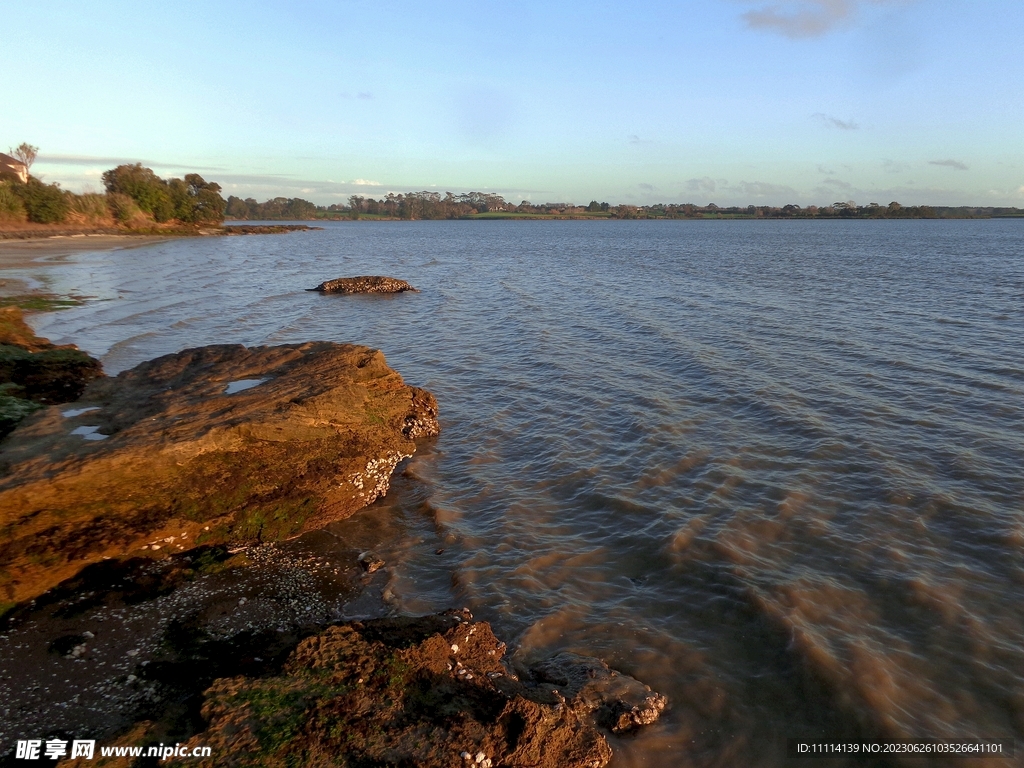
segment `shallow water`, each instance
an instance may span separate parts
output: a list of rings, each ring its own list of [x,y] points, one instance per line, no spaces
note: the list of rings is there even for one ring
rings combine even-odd
[[[782,765],[785,737],[1018,737],[1024,734],[1024,541],[1024,221],[733,222],[448,222],[327,224],[325,231],[276,236],[180,240],[129,251],[79,255],[44,271],[52,289],[97,297],[83,307],[33,318],[39,333],[101,355],[110,374],[183,347],[215,343],[269,344],[324,339],[378,346],[407,381],[430,389],[440,401],[443,435],[408,463],[406,488],[367,513],[386,517],[395,597],[408,612],[468,605],[528,657],[568,649],[599,656],[671,696],[672,712],[640,738],[616,741],[616,766]],[[382,273],[409,280],[422,292],[385,296],[322,295],[303,291],[327,278]]]

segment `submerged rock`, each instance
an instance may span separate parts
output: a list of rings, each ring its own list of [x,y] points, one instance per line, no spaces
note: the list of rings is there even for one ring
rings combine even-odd
[[[358,277],[340,278],[323,282],[315,288],[306,290],[328,293],[394,293],[417,290],[406,281],[384,276],[356,276]]]
[[[81,396],[88,382],[103,374],[100,362],[72,345],[58,346],[36,335],[24,321],[20,310],[16,307],[0,308],[0,438],[11,432],[20,421],[43,405],[72,402]]]
[[[538,682],[556,685],[563,696],[594,712],[595,718],[600,725],[617,734],[629,733],[657,721],[667,704],[667,699],[662,695],[652,691],[650,687],[628,676],[615,672],[598,659],[571,653],[560,653],[529,670],[532,678]]]
[[[102,558],[129,555],[160,557],[200,544],[243,544],[285,538],[348,516],[387,492],[394,466],[415,452],[414,438],[438,434],[436,400],[426,391],[406,385],[378,351],[361,346],[315,342],[274,347],[210,346],[161,357],[113,377],[93,380],[74,410],[49,407],[27,418],[0,446],[0,600],[18,602],[34,597]],[[227,394],[229,382],[259,380],[258,384]]]
[[[364,571],[372,574],[386,565],[385,561],[381,558],[371,552],[365,552],[357,559]]]
[[[636,693],[643,690],[646,703],[639,725],[652,722],[665,707],[665,699],[636,681],[613,673],[598,660],[564,654],[535,676],[521,679],[503,662],[504,647],[485,622],[472,622],[469,613],[450,612],[437,616],[383,619],[337,625],[300,643],[278,676],[220,678],[206,691],[202,714],[209,727],[191,739],[190,746],[211,746],[214,758],[198,765],[241,766],[285,765],[326,766],[405,765],[421,768],[450,768],[461,765],[500,766],[507,768],[599,768],[609,763],[612,748],[593,720],[596,712],[637,712]],[[560,689],[541,678],[552,673],[567,683]],[[614,679],[622,683],[618,687],[602,683]]]

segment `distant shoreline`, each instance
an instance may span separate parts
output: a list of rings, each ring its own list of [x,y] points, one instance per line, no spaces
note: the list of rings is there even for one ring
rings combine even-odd
[[[202,227],[156,227],[144,229],[136,229],[105,227],[80,227],[65,225],[32,225],[0,226],[0,246],[12,242],[28,242],[93,238],[92,242],[101,237],[110,238],[153,238],[162,239],[219,236],[233,236],[241,234],[282,234],[290,232],[316,230],[316,226],[304,224],[265,223],[259,224],[232,225],[228,227],[217,225]]]
[[[421,221],[723,221],[727,220],[748,221],[860,221],[953,220],[1024,219],[1024,212],[1017,214],[963,215],[946,214],[927,216],[922,215],[910,216],[762,216],[743,214],[709,214],[693,216],[643,216],[625,217],[602,215],[558,214],[528,214],[488,213],[448,218],[404,218],[362,214],[357,220],[348,216],[322,217],[307,219],[281,219],[281,221],[338,222],[398,222]],[[239,219],[225,219],[224,226],[233,228],[247,224],[249,220]],[[262,219],[257,221],[275,221]]]

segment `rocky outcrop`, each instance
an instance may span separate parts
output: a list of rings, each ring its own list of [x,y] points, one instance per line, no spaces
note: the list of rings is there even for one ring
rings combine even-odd
[[[359,276],[347,278],[340,278],[323,282],[315,288],[307,290],[325,293],[394,293],[418,290],[405,281],[383,276]]]
[[[209,346],[162,357],[115,376],[93,380],[74,409],[50,407],[29,416],[0,446],[0,600],[18,602],[35,597],[95,561],[124,555],[159,557],[200,544],[249,543],[285,538],[352,514],[386,492],[394,466],[415,451],[414,438],[438,434],[436,400],[427,392],[405,384],[379,351],[360,346],[313,342],[273,347]]]
[[[42,405],[72,402],[80,397],[88,382],[102,375],[101,363],[72,345],[58,346],[37,336],[24,321],[20,310],[16,307],[0,308],[0,439],[11,432],[20,421]]]
[[[518,675],[503,661],[504,647],[485,622],[473,622],[468,612],[450,612],[438,616],[384,619],[333,626],[299,644],[278,676],[219,678],[207,691],[202,713],[209,726],[191,739],[190,746],[211,746],[213,758],[198,765],[237,766],[339,766],[406,765],[421,768],[599,768],[610,762],[611,748],[598,723],[622,732],[655,721],[666,705],[666,699],[633,679],[614,673],[596,659],[564,654],[549,661],[540,669]]]

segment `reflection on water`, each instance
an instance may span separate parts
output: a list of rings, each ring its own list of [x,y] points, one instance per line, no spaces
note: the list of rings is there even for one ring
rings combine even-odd
[[[617,766],[781,765],[786,736],[985,737],[1024,735],[1024,359],[1024,251],[1021,222],[499,222],[342,223],[315,233],[170,242],[135,251],[83,255],[49,270],[52,289],[112,299],[34,319],[40,333],[102,355],[108,373],[183,347],[212,343],[270,344],[323,338],[379,346],[406,379],[437,394],[444,435],[405,466],[405,489],[359,517],[385,522],[390,599],[404,610],[421,611],[465,603],[529,657],[565,649],[594,654],[668,693],[674,705],[662,723],[637,739],[617,742]],[[302,290],[326,278],[385,273],[417,284],[422,293],[391,296],[319,295]]]

